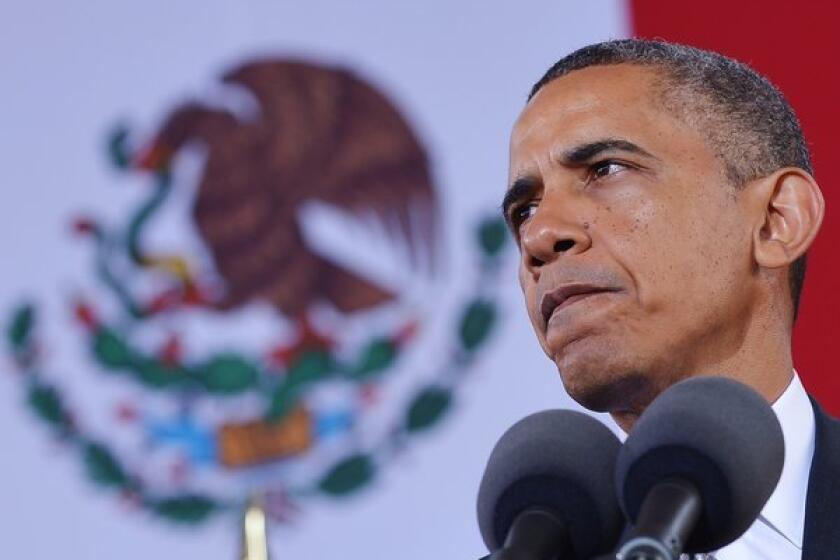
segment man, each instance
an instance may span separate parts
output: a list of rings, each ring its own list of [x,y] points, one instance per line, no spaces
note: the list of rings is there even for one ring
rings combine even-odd
[[[835,558],[840,556],[840,490],[833,482],[840,474],[840,427],[810,402],[794,370],[791,353],[791,334],[805,271],[805,255],[821,224],[825,203],[812,174],[809,153],[795,115],[779,91],[747,66],[717,54],[662,41],[622,40],[587,46],[557,62],[536,85],[511,134],[509,186],[503,204],[504,214],[521,250],[520,280],[530,318],[542,348],[556,364],[567,392],[587,409],[609,412],[624,431],[631,430],[636,419],[660,392],[681,379],[698,375],[724,375],[749,384],[773,404],[785,436],[786,458],[780,482],[755,524],[737,541],[716,553],[717,559],[766,558]]]

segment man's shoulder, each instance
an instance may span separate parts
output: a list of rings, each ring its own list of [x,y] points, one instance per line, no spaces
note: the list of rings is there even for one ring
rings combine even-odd
[[[840,546],[840,429],[840,420],[832,417],[811,397],[815,421],[815,443],[814,454],[809,477],[802,560],[818,560],[835,558]]]

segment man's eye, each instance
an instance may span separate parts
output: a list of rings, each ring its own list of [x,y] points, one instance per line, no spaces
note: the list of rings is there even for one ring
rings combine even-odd
[[[628,165],[614,161],[608,160],[593,164],[590,168],[590,180],[598,179],[612,175],[629,168]]]
[[[513,209],[511,213],[511,217],[513,224],[517,227],[534,215],[538,205],[537,201],[532,201],[526,204],[523,204]]]

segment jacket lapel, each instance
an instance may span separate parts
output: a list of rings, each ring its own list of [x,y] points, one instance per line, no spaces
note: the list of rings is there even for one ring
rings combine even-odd
[[[815,449],[809,479],[806,507],[802,560],[821,560],[836,559],[840,553],[840,422],[828,416],[812,398],[815,417]]]

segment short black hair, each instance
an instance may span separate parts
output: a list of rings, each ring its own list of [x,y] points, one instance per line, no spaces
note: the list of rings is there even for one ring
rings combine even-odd
[[[556,62],[533,87],[528,97],[529,101],[546,84],[573,71],[594,66],[633,64],[650,67],[660,73],[663,79],[659,90],[664,106],[702,131],[710,145],[722,162],[727,178],[738,189],[751,180],[768,175],[783,167],[797,167],[813,174],[810,154],[799,122],[793,110],[781,92],[767,79],[745,64],[717,53],[661,40],[623,39],[592,44],[575,51]],[[806,254],[791,263],[788,279],[795,319],[797,315],[806,269]]]

